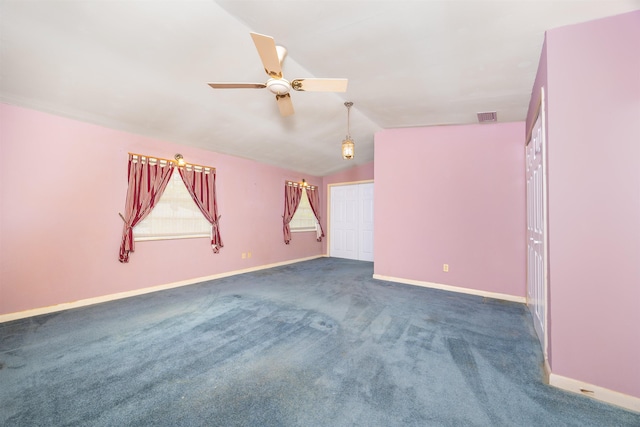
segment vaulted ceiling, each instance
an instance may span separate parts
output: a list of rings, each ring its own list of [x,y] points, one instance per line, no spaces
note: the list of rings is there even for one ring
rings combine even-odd
[[[0,101],[186,145],[247,158],[312,175],[321,176],[373,160],[374,133],[385,128],[477,123],[477,112],[497,111],[498,122],[524,121],[546,30],[639,9],[640,0],[558,1],[520,0],[476,1],[203,1],[56,1],[0,0]],[[285,78],[323,77],[348,78],[348,89],[345,93],[297,92],[290,94],[296,114],[282,118],[273,95],[265,89],[211,90],[207,82],[265,82],[267,77],[249,32],[270,35],[289,52],[282,66]],[[347,162],[340,157],[340,145],[347,132],[347,112],[344,101],[352,101],[350,134],[356,143],[356,159]]]

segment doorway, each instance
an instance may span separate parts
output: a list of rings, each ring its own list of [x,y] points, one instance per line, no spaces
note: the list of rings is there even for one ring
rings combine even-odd
[[[330,218],[329,255],[333,257],[345,258],[366,261],[374,261],[373,227],[374,223],[373,211],[374,193],[374,182],[365,183],[330,186]]]

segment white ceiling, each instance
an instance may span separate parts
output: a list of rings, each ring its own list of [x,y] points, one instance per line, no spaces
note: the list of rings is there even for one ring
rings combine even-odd
[[[477,123],[477,112],[497,111],[498,122],[524,121],[546,29],[640,9],[640,0],[476,1],[206,1],[55,1],[0,0],[0,101],[46,111],[100,125],[272,164],[310,175],[321,176],[373,160],[373,134],[383,128]],[[284,78],[322,77],[349,78],[347,93],[291,92],[296,115],[281,118],[273,95],[265,89],[212,90],[206,82],[263,82],[267,79],[249,31],[270,35],[289,50],[283,66]],[[356,143],[356,160],[341,160],[340,145],[347,132],[346,100],[355,102],[351,112],[351,135]]]

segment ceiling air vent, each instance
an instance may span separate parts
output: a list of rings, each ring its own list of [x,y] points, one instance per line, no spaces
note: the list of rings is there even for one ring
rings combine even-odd
[[[479,123],[493,122],[497,122],[497,114],[494,110],[494,112],[483,112],[477,113],[477,115]]]

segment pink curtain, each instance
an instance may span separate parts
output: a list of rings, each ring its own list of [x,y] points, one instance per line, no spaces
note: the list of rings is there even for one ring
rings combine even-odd
[[[323,229],[321,225],[319,211],[320,213],[320,204],[318,188],[316,187],[307,187],[306,190],[307,197],[309,201],[312,210],[318,222],[317,239],[318,242],[322,241],[322,239],[325,235]]]
[[[196,170],[190,166],[186,168],[178,168],[181,177],[189,193],[202,213],[211,225],[211,245],[214,253],[219,253],[219,249],[224,246],[220,237],[219,222],[220,217],[218,214],[215,185],[216,175],[215,169]]]
[[[285,198],[283,220],[283,226],[284,240],[285,244],[289,244],[291,239],[290,222],[296,211],[300,201],[302,192],[302,188],[289,182],[285,182]]]
[[[162,163],[158,161],[150,163],[148,157],[134,156],[130,154],[128,166],[128,185],[125,208],[123,233],[119,256],[119,261],[125,263],[129,262],[129,253],[134,252],[135,246],[133,235],[133,228],[149,214],[160,198],[170,179],[174,165],[170,162]]]

